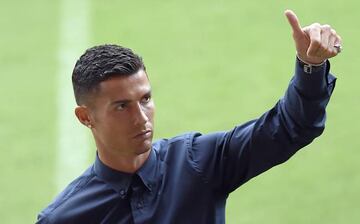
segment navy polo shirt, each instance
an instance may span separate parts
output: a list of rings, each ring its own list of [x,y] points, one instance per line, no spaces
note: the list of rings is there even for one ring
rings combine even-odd
[[[323,132],[325,121],[325,109],[335,84],[335,77],[328,73],[330,66],[328,62],[319,67],[313,67],[310,74],[308,69],[304,70],[304,65],[297,60],[295,74],[289,85],[284,97],[279,100],[274,107],[257,119],[248,122],[228,131],[211,133],[203,135],[195,132],[188,133],[169,139],[164,139],[154,142],[149,157],[142,167],[134,174],[128,174],[114,170],[102,163],[97,156],[94,164],[75,180],[46,208],[39,214],[37,223],[88,223],[147,223],[160,224],[193,223],[200,224],[225,223],[225,206],[228,195],[243,183],[274,166],[287,160],[298,150],[309,143]]]

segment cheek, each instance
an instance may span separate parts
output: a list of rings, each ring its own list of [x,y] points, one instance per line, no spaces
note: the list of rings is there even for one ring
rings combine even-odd
[[[125,127],[126,125],[127,120],[125,119],[123,119],[123,117],[116,113],[104,113],[100,115],[98,115],[96,120],[96,124],[98,128],[99,132],[103,132],[104,134],[109,135],[115,134],[122,130],[124,125]]]
[[[105,140],[109,144],[118,144],[124,142],[130,135],[131,137],[131,130],[126,122],[127,121],[119,121],[119,119],[108,119],[106,123],[106,124],[103,125],[101,130],[98,131],[102,133],[100,133]]]
[[[154,103],[152,103],[147,107],[146,114],[147,116],[150,121],[152,122],[154,117],[155,111],[155,107]]]

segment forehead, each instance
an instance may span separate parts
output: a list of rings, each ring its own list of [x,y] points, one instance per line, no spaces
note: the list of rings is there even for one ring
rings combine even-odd
[[[136,73],[131,75],[124,75],[114,76],[100,83],[99,86],[98,93],[99,97],[104,97],[110,99],[108,100],[113,100],[126,99],[130,100],[135,97],[140,97],[144,94],[150,91],[151,87],[146,73],[144,70],[140,70]]]

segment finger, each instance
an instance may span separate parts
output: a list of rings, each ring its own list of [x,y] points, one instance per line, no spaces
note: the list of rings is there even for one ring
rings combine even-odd
[[[336,47],[335,46],[336,37],[335,35],[330,35],[329,37],[328,44],[327,48],[324,51],[321,56],[322,57],[327,58],[331,58],[335,56],[339,53]]]
[[[307,51],[307,55],[310,56],[316,56],[317,54],[317,52],[321,46],[321,32],[320,25],[316,23],[308,27],[306,34],[307,33],[310,39],[310,45]]]
[[[341,46],[342,42],[342,40],[341,36],[337,35],[336,36],[335,45],[337,45]]]
[[[328,55],[329,53],[333,48],[331,45],[329,49],[329,41],[331,34],[331,27],[328,25],[323,25],[319,28],[321,28],[321,45],[318,51],[317,52],[317,56],[321,57],[325,55]]]
[[[331,29],[331,34],[329,38],[329,42],[328,46],[330,50],[331,48],[331,57],[332,57],[336,56],[339,52],[340,53],[336,46],[337,46],[336,42],[338,41],[338,35],[337,35],[335,30],[333,29]]]
[[[303,32],[300,25],[299,21],[296,15],[293,11],[289,10],[287,10],[286,9],[285,14],[289,23],[292,28],[293,31],[295,35],[298,34],[303,34]]]

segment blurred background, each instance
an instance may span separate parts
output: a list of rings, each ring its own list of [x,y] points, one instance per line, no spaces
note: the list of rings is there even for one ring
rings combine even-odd
[[[243,185],[229,197],[226,216],[227,223],[269,224],[308,223],[359,223],[360,179],[360,122],[358,118],[360,112],[358,84],[360,80],[356,66],[360,64],[359,49],[359,2],[354,0],[334,1],[317,0],[289,1],[188,0],[146,1],[47,0],[1,0],[0,19],[0,148],[2,156],[0,166],[0,223],[34,223],[37,215],[63,187],[92,163],[96,149],[89,132],[77,122],[73,114],[74,103],[71,84],[71,72],[76,59],[90,46],[106,43],[115,43],[132,48],[143,57],[152,83],[157,110],[156,117],[156,138],[168,138],[181,133],[194,130],[204,133],[231,129],[236,125],[257,117],[273,106],[285,91],[294,69],[295,53],[290,28],[283,13],[288,7],[296,12],[303,26],[316,22],[331,24],[343,38],[343,53],[331,61],[331,70],[338,78],[337,85],[328,107],[327,126],[322,136],[296,155],[286,163],[276,167]]]

